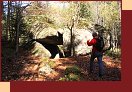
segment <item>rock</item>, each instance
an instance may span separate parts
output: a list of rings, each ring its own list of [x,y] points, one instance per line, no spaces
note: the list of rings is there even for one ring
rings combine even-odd
[[[64,51],[63,51],[65,54],[68,53],[67,54],[69,53],[70,43],[70,38],[71,38],[70,34],[70,30],[66,28],[64,29],[56,29],[49,27],[48,28],[40,29],[36,32],[38,33],[34,33],[35,39],[37,39],[36,41],[42,44],[43,44],[43,46],[45,45],[44,49],[45,48],[47,49],[46,52],[47,53],[50,52],[50,56],[49,53],[48,55],[44,55],[44,54],[41,56],[48,57],[46,56],[53,58],[60,58],[61,53],[59,52],[61,51],[58,47],[57,45],[63,45],[63,50],[65,50],[66,51]],[[87,29],[89,30],[83,29],[76,29],[75,31],[74,29],[74,33],[73,37],[74,35],[73,39],[74,39],[73,43],[75,50],[75,54],[77,55],[82,54],[86,54],[90,52],[91,52],[91,46],[87,46],[87,41],[88,39],[92,39],[92,37],[91,30]],[[59,36],[59,33],[64,35],[60,36]],[[37,56],[39,55],[37,54],[36,54]],[[61,57],[64,57],[64,54],[63,56]],[[67,56],[69,55],[65,55],[66,56]],[[55,49],[52,49],[53,48]],[[48,49],[48,52],[47,51]]]
[[[93,38],[90,30],[80,29],[76,29],[74,32],[74,40],[73,44],[75,49],[75,54],[77,55],[82,54],[86,54],[90,52],[91,50],[91,46],[88,46],[87,44],[87,40],[92,39]],[[63,43],[63,45],[65,50],[67,51],[68,45],[70,45],[70,37],[71,39],[70,34],[70,30],[66,29],[64,29],[63,40],[64,45]]]
[[[60,57],[59,53],[57,54],[56,55],[54,59],[59,59]]]
[[[50,50],[49,52],[43,45],[38,42],[35,42],[34,47],[31,51],[33,55],[34,54],[36,56],[44,57],[48,57],[49,59],[51,56]]]
[[[32,47],[33,47],[31,51],[33,55],[41,57],[52,58],[52,59],[55,58],[55,59],[62,58],[64,57],[63,50],[62,52],[61,47],[60,49],[58,45],[50,44],[42,43],[44,44],[42,44],[38,42],[35,42]]]
[[[53,69],[47,64],[44,65],[44,66],[39,69],[39,73],[42,75],[46,75],[47,73],[47,75],[53,72]]]

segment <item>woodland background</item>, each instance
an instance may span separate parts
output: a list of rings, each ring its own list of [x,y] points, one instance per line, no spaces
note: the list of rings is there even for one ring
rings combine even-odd
[[[1,42],[2,40],[2,80],[5,81],[17,80],[17,81],[21,80],[26,81],[86,81],[109,80],[121,80],[121,5],[120,1],[5,1],[1,3],[2,7],[2,37]],[[97,60],[95,60],[95,72],[91,75],[89,75],[89,62],[91,47],[87,46],[86,41],[92,38],[91,32],[98,31],[103,37],[105,41],[105,48],[108,49],[104,54],[103,61],[105,66],[106,74],[103,78],[98,78],[97,75],[98,71],[98,67]]]

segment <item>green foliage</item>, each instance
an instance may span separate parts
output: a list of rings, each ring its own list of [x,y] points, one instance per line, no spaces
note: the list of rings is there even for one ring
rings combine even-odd
[[[43,57],[42,59],[41,57],[41,62],[42,62],[49,65],[51,68],[54,68],[56,65],[54,61],[49,59],[50,58]]]
[[[72,81],[79,81],[80,77],[81,76],[73,73],[69,73],[66,77],[67,77],[67,80]]]
[[[70,73],[80,74],[81,72],[79,68],[80,67],[74,66],[70,66],[72,67],[67,67],[65,71],[65,74],[68,75]]]
[[[79,68],[80,67],[74,66],[69,66],[71,67],[67,67],[65,71],[65,77],[62,77],[58,80],[61,81],[78,81],[82,79],[81,72]]]
[[[61,77],[60,76],[59,81],[66,81],[66,78],[65,77]]]
[[[90,15],[91,13],[89,9],[90,7],[88,3],[80,3],[80,13],[79,14],[81,18],[87,18],[92,15]]]
[[[82,19],[78,21],[78,28],[81,28],[79,29],[83,28],[87,28],[88,27],[90,23],[89,20],[83,19]]]
[[[49,61],[48,63],[51,68],[54,68],[56,65],[54,61],[50,60]]]
[[[111,30],[113,34],[117,34],[118,36],[113,37],[113,39],[117,39],[118,37],[120,40],[121,31],[120,33],[121,23],[120,2],[116,1],[91,1],[85,2],[87,1],[75,2],[72,1],[68,2],[59,2],[60,7],[56,5],[59,3],[55,3],[54,5],[49,2],[43,1],[43,3],[39,1],[33,1],[30,6],[26,7],[20,14],[19,17],[21,17],[21,21],[19,31],[19,46],[21,46],[29,41],[30,39],[32,39],[37,36],[40,35],[39,38],[41,37],[45,37],[51,33],[51,34],[57,31],[58,28],[62,29],[67,26],[72,27],[73,23],[74,23],[75,28],[81,28],[79,29],[89,28],[91,24],[95,24],[97,21],[98,20],[100,24],[107,28]],[[10,18],[10,29],[8,34],[9,38],[9,40],[16,42],[16,38],[17,26],[18,23],[17,18],[18,17],[17,14],[18,14],[17,10],[22,9],[22,5],[21,2],[18,2],[12,1],[11,5],[12,5],[11,9]],[[8,4],[6,1],[6,6],[4,2],[4,4],[2,16],[2,30],[2,38],[6,39],[6,30],[8,25],[7,24],[7,18]],[[31,33],[33,36],[32,38],[30,36]],[[115,30],[116,32],[113,31]]]
[[[117,51],[113,50],[115,51],[109,50],[111,51],[107,51],[105,54],[115,59],[115,58],[119,58],[117,59],[121,58],[121,51],[119,51],[121,50]]]
[[[101,11],[100,16],[104,17],[105,22],[105,26],[108,28],[112,28],[113,24],[113,23],[117,22],[121,22],[120,19],[120,11],[119,2],[103,2],[105,3],[101,3],[100,6],[100,13]]]

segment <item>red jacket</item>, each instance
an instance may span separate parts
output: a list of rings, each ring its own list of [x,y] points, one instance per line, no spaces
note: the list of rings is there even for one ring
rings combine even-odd
[[[98,51],[97,50],[95,47],[95,46],[92,45],[96,44],[96,42],[97,42],[95,38],[93,38],[90,42],[88,39],[87,44],[88,46],[92,46],[94,47],[92,48],[92,52]]]

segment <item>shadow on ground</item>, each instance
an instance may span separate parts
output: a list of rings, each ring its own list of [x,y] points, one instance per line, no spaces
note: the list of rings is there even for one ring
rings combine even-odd
[[[116,62],[108,57],[105,57],[103,58],[105,67],[105,75],[101,78],[98,77],[98,64],[96,60],[95,61],[95,65],[94,72],[91,74],[89,74],[89,55],[83,56],[79,56],[71,58],[72,57],[68,58],[52,59],[49,60],[52,61],[56,64],[52,68],[53,71],[49,74],[45,74],[41,75],[38,71],[42,62],[41,58],[40,57],[36,57],[32,55],[28,52],[21,52],[21,56],[20,54],[19,57],[16,61],[14,58],[6,58],[6,60],[3,60],[4,58],[2,57],[2,81],[13,81],[11,80],[20,81],[72,81],[73,78],[73,81],[120,81],[121,79],[121,66],[120,62]],[[69,75],[66,75],[66,69],[70,68],[68,67],[76,67],[71,69],[74,69],[72,70],[70,70]],[[77,71],[77,72],[75,75],[74,73]],[[71,79],[71,76],[75,76],[73,77]],[[75,72],[74,68],[75,69],[77,70]],[[70,79],[69,77],[70,75]]]

